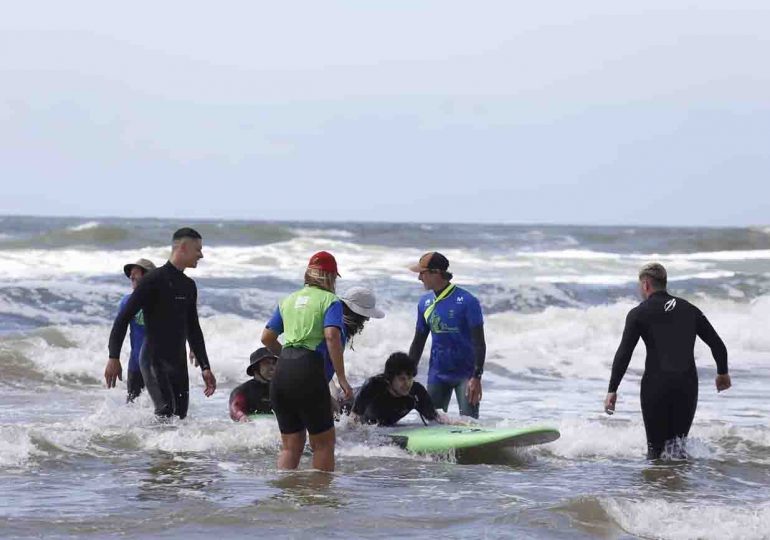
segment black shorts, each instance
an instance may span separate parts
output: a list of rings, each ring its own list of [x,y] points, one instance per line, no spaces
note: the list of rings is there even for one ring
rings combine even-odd
[[[291,434],[306,430],[311,435],[321,434],[334,426],[331,404],[331,398],[324,370],[324,360],[318,352],[299,348],[284,348],[276,365],[276,370],[270,386],[270,395],[272,407],[274,411],[282,434]]]

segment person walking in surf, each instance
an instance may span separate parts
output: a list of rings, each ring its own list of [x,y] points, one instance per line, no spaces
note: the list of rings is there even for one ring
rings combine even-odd
[[[682,442],[687,437],[696,411],[698,392],[698,379],[693,350],[696,337],[700,337],[710,348],[717,367],[715,385],[718,392],[731,388],[731,379],[728,373],[727,348],[702,311],[684,299],[670,295],[667,290],[667,272],[660,263],[649,263],[639,271],[639,289],[643,301],[628,313],[621,341],[614,358],[608,390],[604,403],[606,413],[612,415],[616,409],[618,387],[627,369],[634,349],[640,337],[645,343],[647,351],[645,368],[641,383],[641,405],[646,434],[648,459],[659,459],[664,451],[674,457],[686,457]]]
[[[210,366],[198,317],[197,306],[197,289],[194,281],[183,274],[186,268],[195,268],[202,257],[202,236],[192,228],[183,228],[176,231],[172,238],[172,253],[166,264],[143,278],[126,303],[124,308],[114,322],[109,340],[109,358],[105,371],[105,378],[108,389],[115,387],[117,378],[122,380],[122,368],[119,360],[121,347],[130,321],[139,311],[143,311],[146,328],[145,342],[140,355],[140,367],[146,387],[155,407],[155,414],[160,417],[176,416],[183,419],[187,414],[189,402],[189,384],[185,341],[189,343],[200,366],[203,380],[205,384],[204,395],[209,398],[216,390],[216,380]]]

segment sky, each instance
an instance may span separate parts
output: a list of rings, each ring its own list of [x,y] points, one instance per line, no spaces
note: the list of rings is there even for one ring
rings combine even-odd
[[[479,2],[392,0],[387,1],[229,2],[12,2],[4,8],[0,34],[0,214],[338,221],[451,222],[741,226],[770,224],[770,3],[764,1],[613,1]]]

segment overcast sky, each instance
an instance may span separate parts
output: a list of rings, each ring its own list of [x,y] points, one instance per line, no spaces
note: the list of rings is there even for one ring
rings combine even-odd
[[[745,225],[770,223],[770,3],[766,1],[527,2],[351,1],[343,2],[11,2],[0,20],[0,214],[214,218],[602,224]]]

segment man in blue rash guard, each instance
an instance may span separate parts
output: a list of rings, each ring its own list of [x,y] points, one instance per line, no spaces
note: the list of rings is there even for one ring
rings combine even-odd
[[[641,383],[641,406],[646,433],[649,459],[658,459],[664,451],[670,449],[676,457],[686,457],[679,443],[688,435],[697,406],[698,380],[693,351],[696,336],[701,338],[710,348],[717,366],[716,387],[718,393],[731,387],[727,361],[727,350],[723,342],[703,313],[684,299],[672,296],[667,291],[667,274],[665,268],[656,262],[644,266],[639,273],[639,288],[643,301],[628,313],[622,338],[613,362],[610,382],[604,405],[607,414],[614,414],[618,387],[626,371],[634,349],[640,337],[644,340],[647,351],[644,374]]]
[[[204,393],[208,398],[216,390],[216,380],[211,370],[198,318],[197,305],[197,289],[194,281],[183,274],[186,268],[195,268],[202,257],[202,238],[198,232],[190,228],[183,228],[174,232],[172,252],[168,262],[143,278],[114,322],[109,341],[109,358],[105,371],[105,378],[108,389],[114,387],[117,379],[122,379],[122,368],[119,360],[120,350],[130,321],[139,311],[143,311],[146,327],[146,339],[140,357],[140,367],[146,388],[155,406],[155,414],[160,417],[177,416],[183,419],[187,413],[189,402],[189,383],[187,369],[185,341],[189,342],[201,369],[205,386]]]
[[[449,269],[449,260],[439,252],[428,252],[421,257],[417,265],[410,267],[419,277],[428,293],[419,300],[416,329],[409,353],[415,364],[419,363],[428,335],[432,336],[428,378],[428,391],[436,407],[446,411],[453,391],[456,397],[461,415],[478,418],[482,389],[481,380],[486,352],[482,311],[478,300],[468,291],[450,283],[453,276]]]
[[[127,370],[127,402],[131,402],[141,394],[144,384],[139,365],[139,356],[145,337],[145,328],[143,312],[140,310],[130,321],[130,341],[131,347],[129,363]],[[124,265],[124,273],[131,283],[132,291],[136,289],[139,282],[145,274],[157,267],[148,259],[140,258],[134,263]],[[120,301],[118,313],[122,312],[131,294],[126,294]]]

